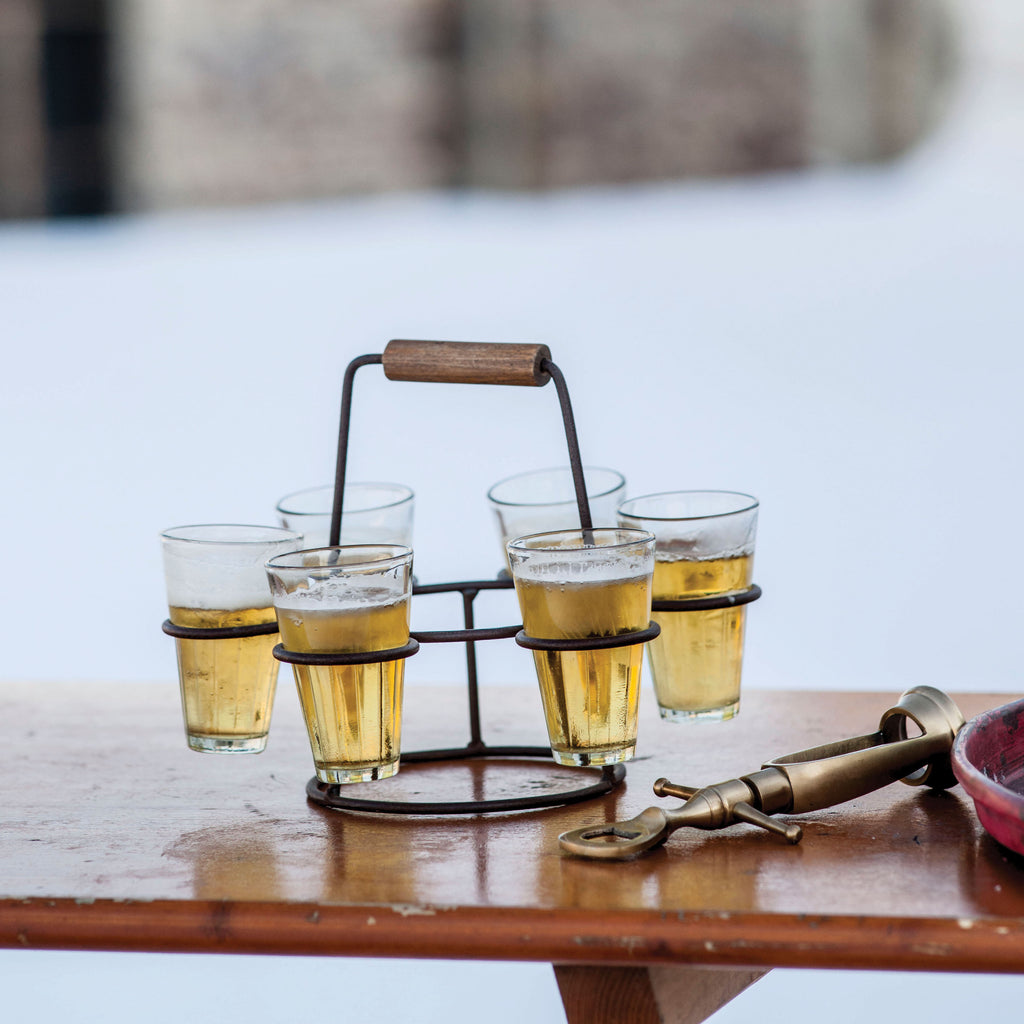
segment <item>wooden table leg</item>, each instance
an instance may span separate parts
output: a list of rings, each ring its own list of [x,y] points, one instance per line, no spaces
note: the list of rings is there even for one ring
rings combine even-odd
[[[618,967],[561,965],[555,964],[554,970],[569,1024],[699,1024],[766,973],[762,970],[742,970],[688,966]]]

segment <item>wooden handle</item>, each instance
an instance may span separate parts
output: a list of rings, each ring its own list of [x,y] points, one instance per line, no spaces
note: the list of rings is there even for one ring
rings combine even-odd
[[[547,383],[549,376],[541,367],[542,361],[551,357],[546,345],[406,340],[391,340],[383,353],[383,366],[386,377],[391,380],[452,383],[541,386]]]

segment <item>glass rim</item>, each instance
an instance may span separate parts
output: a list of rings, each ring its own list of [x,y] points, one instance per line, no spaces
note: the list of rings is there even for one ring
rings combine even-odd
[[[372,487],[394,492],[401,495],[393,500],[371,505],[364,508],[344,508],[344,514],[351,514],[382,510],[399,506],[414,500],[415,493],[408,485],[386,482],[364,481],[346,482],[346,491],[351,487]],[[334,508],[319,512],[289,508],[286,504],[296,498],[322,491],[329,491],[333,494],[335,484],[325,484],[295,491],[283,496],[276,504],[275,511],[288,516],[314,516],[331,515]]]
[[[526,508],[548,506],[573,505],[577,503],[575,495],[565,500],[549,501],[511,501],[495,497],[494,492],[499,488],[513,481],[535,476],[563,471],[568,472],[571,481],[571,466],[564,465],[525,471],[506,477],[493,484],[486,493],[488,500],[498,506]],[[610,474],[617,479],[617,483],[593,492],[587,491],[587,497],[591,499],[605,497],[626,484],[624,475],[617,470],[600,466],[583,466],[584,480],[588,471]]]
[[[760,500],[743,492],[719,490],[689,490],[662,492],[629,498],[618,506],[616,515],[642,521],[657,522],[687,522],[729,517],[758,509]],[[744,499],[746,502],[726,511],[713,512],[694,515],[650,515],[626,510],[628,505],[653,499],[670,497],[678,495],[726,495]]]
[[[648,531],[626,527],[610,527],[593,527],[589,529],[577,528],[543,532],[521,536],[509,541],[506,546],[511,551],[521,552],[568,551],[611,551],[656,541],[656,537]],[[582,545],[577,548],[533,546],[528,546],[523,542],[558,537],[581,537],[588,533],[595,535],[612,533],[617,534],[634,534],[630,539],[611,544]]]
[[[299,571],[307,573],[320,570],[333,570],[390,569],[412,558],[413,548],[404,545],[385,543],[367,543],[363,544],[325,546],[286,552],[268,559],[264,566],[269,571]],[[288,560],[318,552],[354,552],[361,550],[383,550],[391,552],[378,558],[369,558],[358,561],[330,564],[288,564]]]
[[[286,541],[301,541],[305,538],[301,532],[285,527],[255,524],[219,523],[205,523],[184,525],[169,528],[160,532],[160,539],[179,543],[230,546],[250,546],[282,543]],[[263,531],[264,537],[203,537],[183,535],[183,531],[196,531],[199,530],[238,530]]]

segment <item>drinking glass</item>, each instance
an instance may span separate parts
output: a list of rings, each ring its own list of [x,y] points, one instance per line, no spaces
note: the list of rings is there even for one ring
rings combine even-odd
[[[515,539],[508,544],[508,553],[526,634],[537,639],[573,640],[615,636],[648,628],[650,622],[652,573],[654,566],[654,538],[649,532],[627,529],[601,528],[552,532]],[[554,760],[560,764],[581,766],[610,764],[631,759],[635,748],[643,643],[589,650],[533,650],[535,665]]]
[[[493,485],[486,494],[495,518],[502,546],[503,557],[507,557],[506,544],[517,537],[558,530],[575,528],[581,525],[571,469],[565,466],[522,473],[505,479]],[[625,496],[625,478],[615,470],[584,466],[584,481],[590,507],[592,525],[608,527],[615,525],[615,510]]]
[[[656,536],[653,594],[655,600],[714,596],[742,592],[751,586],[758,507],[758,500],[746,494],[720,491],[680,491],[641,496],[621,504],[617,518],[621,526],[648,530]],[[673,721],[730,719],[739,712],[746,606],[697,611],[653,612],[653,618],[661,627],[661,634],[649,644],[652,677],[662,718]]]
[[[392,483],[345,483],[340,543],[344,545],[390,543],[410,547],[412,542],[414,492],[406,486]],[[278,502],[276,509],[282,526],[303,532],[308,548],[328,546],[334,495],[334,485],[325,485],[288,494]]]
[[[302,547],[302,534],[275,527],[228,524],[208,524],[176,527],[161,534],[170,622],[177,626],[205,628],[243,627],[276,622],[264,568],[267,558]],[[175,638],[184,721],[189,748],[198,751],[228,753],[260,753],[266,746],[279,666],[271,652],[278,638],[275,634],[215,639]]]
[[[294,652],[332,654],[387,651],[403,647],[409,640],[409,600],[411,593],[412,549],[398,545],[352,545],[301,551],[271,559],[266,566],[284,648]],[[402,699],[405,658],[364,663],[324,665],[292,664],[318,779],[326,783],[354,783],[386,778],[396,774],[399,768]]]

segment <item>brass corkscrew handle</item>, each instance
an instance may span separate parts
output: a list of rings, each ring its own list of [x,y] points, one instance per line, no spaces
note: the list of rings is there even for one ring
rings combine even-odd
[[[786,775],[792,790],[792,801],[787,813],[801,813],[837,805],[898,781],[913,785],[927,784],[934,788],[947,788],[957,784],[950,765],[950,753],[955,737],[965,720],[956,704],[944,692],[931,687],[919,686],[905,692],[896,704],[884,713],[877,732],[779,757],[767,762],[763,768],[777,768]],[[908,721],[914,724],[920,734],[908,737]]]

